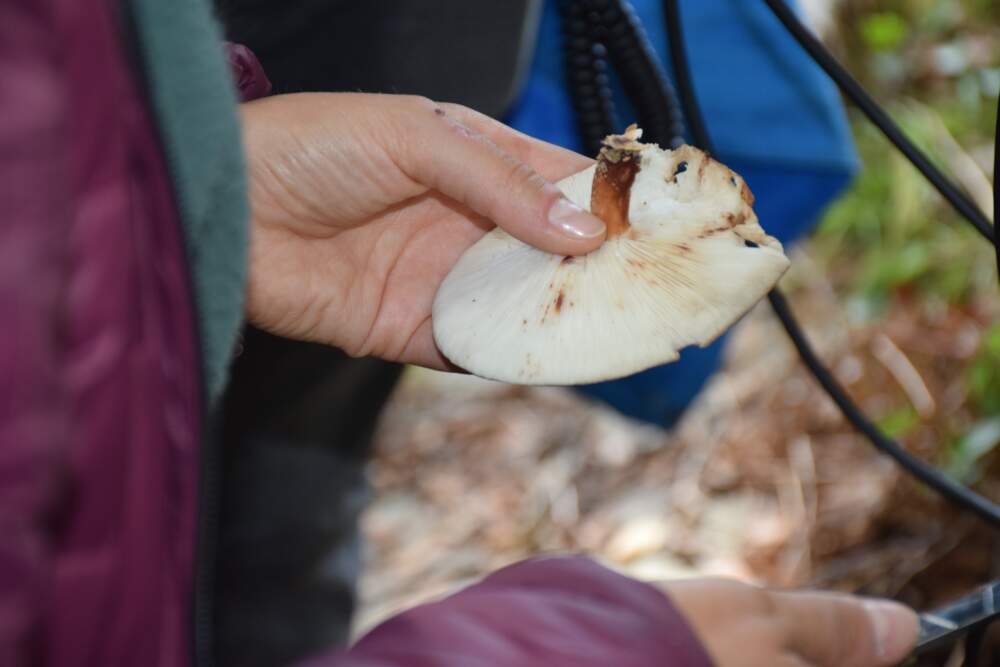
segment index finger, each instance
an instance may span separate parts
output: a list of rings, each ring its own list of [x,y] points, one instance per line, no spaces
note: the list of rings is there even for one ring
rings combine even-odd
[[[567,255],[582,255],[593,251],[604,242],[607,227],[603,221],[568,198],[566,194],[530,164],[498,144],[489,136],[466,124],[434,103],[416,101],[400,105],[397,125],[392,132],[379,139],[389,146],[396,166],[410,179],[463,205],[500,227],[519,240],[549,253]],[[547,169],[556,165],[567,171],[573,170],[579,162],[571,153],[552,147],[544,148],[490,126],[491,132],[509,145],[516,145],[521,152],[536,153],[535,160]],[[548,159],[539,159],[537,153],[545,153]]]
[[[438,105],[451,116],[472,129],[488,138],[499,147],[532,167],[542,177],[551,181],[556,181],[584,170],[593,164],[595,160],[565,148],[532,137],[510,127],[482,113],[461,105],[450,103],[443,103]]]

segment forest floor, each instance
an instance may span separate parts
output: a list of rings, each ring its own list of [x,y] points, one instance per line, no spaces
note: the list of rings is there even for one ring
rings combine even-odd
[[[544,552],[583,551],[632,576],[649,580],[719,574],[775,586],[814,586],[897,598],[925,610],[1000,576],[1000,542],[996,533],[915,483],[853,431],[807,372],[764,302],[735,327],[724,367],[671,432],[634,422],[567,389],[517,387],[409,368],[380,424],[371,476],[376,495],[363,520],[367,567],[360,586],[359,631],[405,606],[445,594],[505,564]],[[811,240],[789,250],[794,266],[782,283],[815,347],[853,398],[907,449],[994,500],[1000,500],[1000,369],[1000,309],[992,249],[962,224],[940,199],[858,114],[850,116],[864,170],[848,193],[828,211]],[[993,138],[1000,81],[1000,6],[987,0],[843,0],[831,17],[828,41],[926,151],[986,211],[991,205]]]

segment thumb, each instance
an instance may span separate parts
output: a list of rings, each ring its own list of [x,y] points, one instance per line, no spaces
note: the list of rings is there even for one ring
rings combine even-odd
[[[900,604],[886,600],[864,599],[839,594],[806,592],[802,593],[775,593],[772,597],[777,614],[785,619],[791,631],[788,638],[788,647],[809,663],[823,667],[894,665],[904,659],[916,643],[919,625],[916,614]]]
[[[415,181],[465,205],[525,243],[554,254],[577,255],[589,253],[599,247],[605,238],[606,228],[604,223],[566,198],[557,187],[538,175],[533,168],[500,148],[487,137],[474,131],[433,103],[418,100],[416,111],[409,109],[402,130],[407,135],[397,143],[396,160],[400,168]],[[565,152],[553,146],[553,157],[565,156]],[[579,163],[567,159],[567,171]]]

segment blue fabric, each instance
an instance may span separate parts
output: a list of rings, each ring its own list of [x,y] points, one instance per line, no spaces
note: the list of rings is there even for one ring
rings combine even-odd
[[[701,108],[719,155],[728,161],[736,157],[813,168],[852,171],[857,163],[839,93],[761,2],[750,0],[683,0],[680,4],[692,75]],[[575,150],[580,150],[569,96],[565,86],[558,13],[555,0],[546,0],[530,75],[521,96],[504,121],[529,134]],[[666,72],[670,72],[661,0],[632,0],[632,4]],[[615,101],[623,124],[630,122],[630,108],[619,89]]]
[[[765,229],[787,245],[810,230],[827,204],[846,187],[858,165],[845,115],[835,88],[762,3],[749,0],[685,0],[680,4],[693,80],[705,120],[720,159],[744,177],[757,199],[755,209]],[[725,340],[725,336],[706,349],[690,348],[682,352],[680,361],[620,380],[579,388],[584,393],[602,399],[630,416],[668,426],[676,420],[718,367]],[[520,99],[504,120],[523,132],[577,151],[581,150],[568,91],[565,87],[558,12],[554,0],[546,0],[531,72]],[[633,0],[632,4],[666,72],[670,72],[661,0]],[[631,108],[620,89],[616,89],[615,101],[621,123],[632,122]]]
[[[691,347],[683,351],[678,362],[645,371],[624,379],[579,388],[583,393],[603,400],[628,416],[666,426],[673,425],[719,367],[728,335],[724,335],[706,348]],[[850,180],[849,174],[832,171],[791,171],[780,165],[768,165],[732,160],[728,165],[742,175],[754,193],[770,193],[759,199],[754,208],[768,232],[787,243],[807,229],[825,205],[839,193]]]

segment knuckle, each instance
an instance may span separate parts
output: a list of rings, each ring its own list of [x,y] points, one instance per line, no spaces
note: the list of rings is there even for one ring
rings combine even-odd
[[[753,613],[770,618],[774,618],[779,616],[779,608],[776,600],[773,594],[765,588],[750,586],[745,589],[746,603]]]
[[[535,152],[535,147],[532,140],[526,136],[518,132],[513,132],[506,138],[510,145],[510,150],[517,155],[530,156]]]
[[[788,630],[784,623],[779,622],[774,619],[761,619],[756,622],[748,625],[749,633],[761,647],[765,647],[768,652],[775,653],[781,652],[787,650],[789,634]]]
[[[436,103],[436,107],[441,109],[447,114],[458,118],[469,117],[474,117],[480,115],[479,113],[472,109],[461,104],[448,102]]]
[[[796,646],[798,637],[802,634],[804,622],[801,618],[795,616],[783,615],[776,615],[771,618],[771,625],[773,629],[775,644],[785,650],[791,650]]]
[[[789,648],[787,634],[781,624],[771,620],[756,619],[742,624],[738,630],[732,634],[736,645],[744,649],[748,646],[754,647],[751,655],[744,655],[752,660],[759,661],[751,664],[767,665],[773,667],[776,663],[780,664],[779,660],[782,656],[795,655]]]
[[[426,132],[428,125],[429,119],[435,119],[436,115],[440,115],[438,105],[432,100],[426,97],[418,95],[400,95],[395,101],[390,117],[392,122],[392,129],[400,142],[411,143],[414,137],[417,137]]]
[[[541,189],[545,187],[545,182],[528,164],[509,156],[504,156],[507,163],[507,173],[504,181],[504,185],[512,189],[521,189],[526,188],[537,189]]]
[[[416,111],[433,112],[442,106],[425,96],[419,95],[405,95],[400,98],[405,107],[409,110]]]

